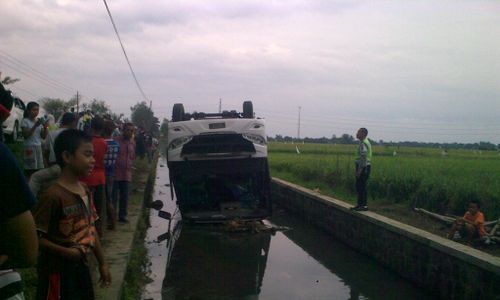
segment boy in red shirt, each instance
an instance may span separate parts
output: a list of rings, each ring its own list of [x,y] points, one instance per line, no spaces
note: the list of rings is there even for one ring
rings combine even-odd
[[[95,164],[91,173],[80,180],[87,185],[92,193],[97,214],[99,218],[96,222],[95,226],[99,235],[103,236],[102,227],[102,219],[104,215],[105,203],[105,196],[104,191],[106,182],[105,175],[104,159],[107,149],[107,144],[104,138],[101,137],[101,133],[104,127],[104,120],[100,117],[94,117],[91,122],[92,142],[94,151],[93,156],[95,160]]]
[[[94,207],[91,194],[86,185],[79,181],[80,177],[88,175],[94,167],[93,148],[90,136],[82,131],[69,129],[60,134],[57,138],[54,145],[57,162],[61,168],[61,175],[57,181],[45,191],[34,212],[39,238],[41,252],[38,267],[38,282],[36,299],[43,300],[51,299],[66,300],[90,300],[94,299],[93,285],[88,264],[89,253],[93,252],[99,264],[99,269],[101,276],[101,286],[109,286],[111,279],[109,268],[104,258],[98,235],[95,228],[94,223],[97,218]]]
[[[480,207],[478,201],[473,200],[469,202],[468,211],[464,214],[463,218],[457,219],[453,226],[448,238],[452,239],[457,231],[459,231],[461,236],[467,239],[470,245],[474,239],[483,237],[486,233],[484,225],[485,221],[484,214],[479,211]]]

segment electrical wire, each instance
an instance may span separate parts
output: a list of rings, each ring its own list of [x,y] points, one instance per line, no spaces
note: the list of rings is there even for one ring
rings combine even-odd
[[[2,58],[9,61],[19,67],[25,70],[27,70],[37,75],[37,77],[41,78],[45,80],[49,81],[54,84],[72,92],[77,90],[77,89],[67,85],[64,83],[53,78],[47,74],[36,69],[32,67],[20,60],[11,55],[5,51],[1,49],[0,50],[0,58]]]
[[[388,123],[365,121],[368,124],[378,128],[396,129],[396,130],[400,129],[405,132],[409,130],[416,131],[432,131],[429,133],[436,131],[466,131],[469,133],[479,132],[484,133],[497,133],[500,129],[491,127],[492,128],[475,128],[471,127],[463,128],[446,128],[442,126],[453,126],[453,124],[438,124],[428,127],[420,127],[410,126],[394,122]],[[331,118],[327,117],[317,118],[319,117],[309,118],[302,113],[301,120],[303,124],[309,124],[313,123],[331,125],[337,124],[344,125],[354,125],[358,127],[359,123],[353,119],[343,118],[338,119],[349,120],[351,121],[346,121],[338,120],[334,117]],[[296,123],[297,117],[289,114],[279,113],[272,113],[277,115],[276,116],[270,117],[266,117],[267,120],[274,120],[279,119],[287,121],[290,120],[290,123]],[[373,125],[378,124],[380,125]]]
[[[123,44],[116,26],[114,21],[107,3],[106,0],[103,0],[105,6],[108,14],[109,16],[115,32],[121,47],[124,55],[127,62],[132,75],[137,86],[144,99],[148,102],[149,102],[149,100],[146,96],[136,76],[128,57]]]
[[[359,126],[348,127],[342,126],[334,126],[328,122],[301,122],[301,127],[304,128],[310,127],[321,128],[325,129],[330,128],[337,130],[355,131]],[[430,131],[412,131],[411,134],[422,135],[448,136],[469,136],[474,133],[469,132],[453,133],[449,133],[443,132],[439,130],[434,130]],[[296,121],[291,120],[287,120],[281,121],[274,118],[266,118],[266,123],[277,124],[281,125],[284,124],[296,125]],[[396,130],[400,127],[394,127],[388,130],[383,130],[384,133],[401,134],[406,134],[411,133],[406,129],[400,131]],[[495,134],[497,132],[486,132],[491,134]]]
[[[420,127],[407,126],[402,124],[404,122],[386,122],[378,120],[363,119],[357,118],[351,118],[332,116],[321,116],[308,114],[306,115],[303,111],[301,119],[307,119],[315,121],[318,120],[322,120],[331,122],[335,123],[359,125],[361,121],[361,123],[367,123],[373,125],[377,127],[388,128],[395,128],[425,130],[429,129],[436,130],[455,130],[459,131],[470,130],[476,130],[480,131],[489,130],[498,132],[500,130],[496,122],[494,126],[488,125],[492,128],[485,128],[485,126],[475,127],[457,127],[452,123],[438,123],[418,122]],[[260,110],[260,111],[269,113],[272,115],[278,115],[278,117],[286,118],[294,120],[297,120],[297,116],[293,114],[289,114],[282,112],[273,111],[267,110]],[[454,126],[454,128],[443,128],[443,126]],[[396,126],[394,123],[401,124]]]
[[[38,82],[50,87],[61,92],[63,92],[67,94],[71,94],[74,92],[69,90],[68,90],[48,81],[41,78],[40,77],[21,69],[10,63],[4,60],[0,62],[0,64],[2,64],[10,69],[15,71]]]
[[[13,87],[13,89],[17,91],[18,90],[30,95],[35,98],[39,99],[43,98],[42,97],[31,92],[27,90],[16,86],[17,87]]]

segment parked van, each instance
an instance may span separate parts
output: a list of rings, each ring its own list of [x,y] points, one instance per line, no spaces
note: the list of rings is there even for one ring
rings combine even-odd
[[[255,118],[252,102],[246,101],[243,105],[243,112],[239,113],[235,111],[224,111],[220,113],[185,113],[183,104],[175,104],[173,108],[172,119],[168,126],[168,143],[167,156],[172,192],[175,192],[178,205],[183,218],[197,222],[218,222],[236,218],[241,219],[263,219],[271,214],[270,183],[267,155],[267,138],[265,132],[265,121],[260,118]]]

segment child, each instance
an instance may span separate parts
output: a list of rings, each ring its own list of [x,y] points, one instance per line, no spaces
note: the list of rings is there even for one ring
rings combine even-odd
[[[26,176],[29,177],[36,171],[44,168],[44,165],[42,149],[42,140],[47,136],[48,130],[46,121],[37,117],[39,112],[39,105],[35,102],[29,102],[24,113],[24,117],[21,122],[21,126],[24,139],[24,167]]]
[[[453,239],[457,230],[461,236],[467,238],[468,244],[472,244],[472,240],[483,237],[487,233],[484,226],[485,220],[483,213],[479,211],[480,206],[478,201],[473,200],[469,202],[468,211],[464,214],[463,218],[458,218],[454,224],[453,223],[452,229],[447,238]]]
[[[95,160],[94,168],[89,175],[81,179],[90,189],[93,196],[93,199],[97,214],[99,218],[95,225],[99,236],[103,236],[102,224],[103,214],[105,207],[105,202],[104,189],[106,181],[105,176],[104,159],[107,149],[107,143],[101,136],[104,125],[103,118],[95,116],[91,121],[92,142],[94,151],[93,156]]]
[[[106,201],[107,221],[107,228],[110,230],[114,230],[116,226],[116,212],[113,206],[112,199],[113,176],[116,159],[119,151],[120,146],[117,141],[111,138],[114,131],[116,127],[111,119],[106,119],[104,123],[103,136],[107,144],[107,151],[104,160],[106,180],[105,189]]]
[[[135,142],[133,138],[134,126],[132,123],[126,123],[123,127],[123,134],[115,140],[119,143],[119,150],[115,165],[114,179],[112,195],[114,208],[117,209],[119,203],[118,221],[121,223],[128,223],[127,214],[128,197],[129,187],[132,177],[132,164],[136,156]]]
[[[94,166],[92,138],[84,132],[73,129],[68,129],[60,133],[55,142],[54,147],[57,162],[61,168],[61,175],[57,181],[45,191],[39,203],[35,209],[34,214],[39,234],[39,241],[41,252],[38,268],[38,273],[37,299],[94,299],[93,287],[88,264],[88,255],[92,251],[97,259],[101,276],[101,286],[108,286],[111,282],[111,277],[108,266],[104,258],[99,239],[94,225],[96,214],[91,195],[87,186],[79,181],[80,177],[89,175]]]

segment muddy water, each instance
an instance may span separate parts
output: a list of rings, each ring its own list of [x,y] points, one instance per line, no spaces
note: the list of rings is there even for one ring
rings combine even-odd
[[[277,208],[270,222],[276,225],[290,227],[289,231],[253,234],[247,233],[228,233],[219,227],[182,225],[168,186],[168,170],[163,159],[159,163],[154,198],[164,201],[163,210],[175,215],[171,221],[160,218],[157,211],[151,210],[151,227],[148,232],[146,241],[151,263],[150,269],[152,281],[146,287],[142,299],[338,299],[432,299],[432,297],[364,256],[360,255],[329,236],[305,224]]]

